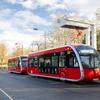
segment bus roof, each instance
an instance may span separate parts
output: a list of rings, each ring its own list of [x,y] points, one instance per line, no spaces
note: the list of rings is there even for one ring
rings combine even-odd
[[[73,45],[66,45],[58,47],[48,49],[35,52],[29,54],[29,56],[36,56],[44,54],[48,54],[56,52],[59,52],[67,50],[72,50],[70,46],[76,46],[74,47],[83,46],[88,46],[90,45],[84,44],[75,44]],[[90,46],[90,47],[91,47],[92,46]]]
[[[36,52],[34,52],[28,55],[31,56],[36,56],[44,54],[48,54],[56,52],[59,52],[67,50],[72,50],[70,46],[73,46],[71,45],[66,45],[58,47],[57,47],[44,50]],[[75,44],[77,45],[72,45],[75,46],[80,46],[80,44]]]

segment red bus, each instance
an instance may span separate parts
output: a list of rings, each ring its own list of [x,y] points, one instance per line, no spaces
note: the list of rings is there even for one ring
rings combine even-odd
[[[74,81],[91,81],[95,79],[100,79],[100,56],[98,52],[93,48],[89,46],[85,45],[67,45],[65,46],[51,49],[37,52],[30,54],[29,53],[28,68],[28,74],[34,76],[46,77],[51,78],[63,80]]]
[[[27,73],[28,61],[28,57],[26,56],[20,56],[16,57],[13,57],[8,59],[8,70],[9,72],[18,73]]]

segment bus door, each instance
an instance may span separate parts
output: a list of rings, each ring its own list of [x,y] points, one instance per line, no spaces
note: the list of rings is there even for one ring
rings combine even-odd
[[[21,62],[19,58],[17,58],[16,63],[16,70],[17,72],[21,72]]]
[[[51,76],[58,73],[58,68],[56,67],[55,66],[56,65],[58,66],[58,61],[57,64],[56,63],[56,60],[58,60],[58,57],[56,56],[52,56],[52,54],[47,54],[49,55],[44,55],[39,58],[39,72],[43,74],[47,74]],[[53,65],[54,64],[54,67]],[[54,62],[55,62],[55,63],[54,63]]]
[[[21,57],[21,63],[22,71],[25,73],[27,73],[28,62],[28,58],[26,57]]]
[[[66,56],[66,60],[67,64],[66,68],[67,66],[66,73],[66,78],[69,79],[77,80],[80,79],[81,75],[79,64],[76,56],[74,52],[75,51],[70,50],[72,51],[67,51]]]

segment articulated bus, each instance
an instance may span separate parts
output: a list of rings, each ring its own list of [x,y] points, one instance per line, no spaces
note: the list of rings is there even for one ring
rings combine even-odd
[[[17,73],[21,73],[26,74],[27,73],[28,61],[28,57],[26,56],[20,56],[16,57],[13,57],[8,59],[8,71],[10,72]]]
[[[51,49],[37,52],[30,54],[29,53],[28,64],[28,74],[34,76],[46,77],[51,78],[63,80],[74,81],[86,81],[99,80],[100,78],[100,56],[98,52],[93,48],[89,46],[85,45],[67,45],[65,46]]]

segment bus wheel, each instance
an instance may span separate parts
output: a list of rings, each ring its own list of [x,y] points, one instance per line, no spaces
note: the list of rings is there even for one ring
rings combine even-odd
[[[61,81],[65,81],[65,74],[66,73],[62,72],[60,74],[60,79]]]

